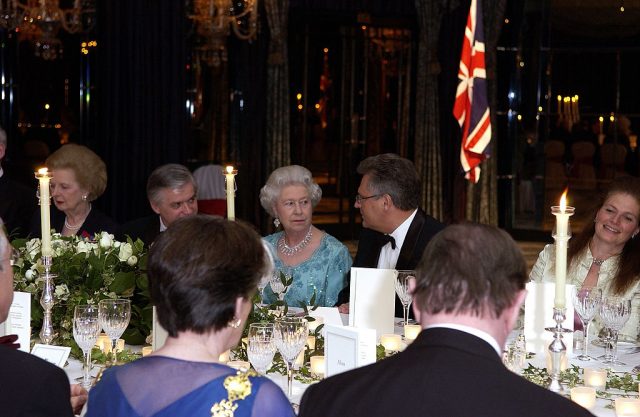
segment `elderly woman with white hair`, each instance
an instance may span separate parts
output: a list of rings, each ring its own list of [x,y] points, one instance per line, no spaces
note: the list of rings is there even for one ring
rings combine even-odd
[[[345,245],[333,237],[313,226],[312,221],[313,209],[321,199],[322,192],[318,184],[314,182],[310,171],[302,166],[292,165],[279,168],[272,172],[260,194],[261,205],[274,219],[276,227],[282,226],[282,230],[263,238],[269,245],[274,255],[276,273],[281,272],[292,277],[293,281],[285,294],[284,300],[290,306],[297,307],[310,305],[314,294],[316,306],[335,306],[339,292],[346,286],[346,278],[352,263],[350,255]],[[278,298],[269,287],[264,290],[264,302],[273,302]]]

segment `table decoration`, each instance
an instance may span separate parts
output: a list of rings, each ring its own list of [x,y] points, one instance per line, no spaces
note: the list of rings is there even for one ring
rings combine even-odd
[[[325,357],[323,356],[314,356],[310,357],[310,369],[312,374],[317,376],[321,378],[324,377],[325,371]]]
[[[575,402],[581,406],[587,409],[591,409],[595,406],[596,396],[596,392],[595,388],[591,387],[578,386],[578,387],[571,388],[570,392],[571,400]]]
[[[394,334],[383,334],[380,338],[380,344],[383,345],[388,354],[392,354],[401,350],[401,346],[402,340],[400,335]]]
[[[226,192],[227,208],[227,216],[228,220],[235,220],[235,195],[236,187],[235,176],[238,171],[232,166],[227,166],[225,169]]]
[[[141,351],[142,356],[144,357],[150,355],[153,351],[152,347],[150,346],[144,346]]]
[[[421,331],[422,329],[421,325],[415,324],[408,324],[404,326],[404,336],[405,340],[411,341],[415,340]]]
[[[306,346],[311,350],[315,350],[315,343],[316,339],[315,336],[308,336]],[[311,333],[311,328],[310,331]]]
[[[584,384],[587,386],[592,387],[599,390],[603,390],[606,386],[607,380],[607,369],[598,369],[584,368]]]
[[[61,236],[58,232],[51,235],[52,262],[49,266],[50,272],[58,276],[55,283],[49,288],[55,297],[58,307],[52,310],[51,321],[57,332],[52,342],[59,345],[71,347],[73,356],[80,358],[83,354],[73,339],[72,329],[74,306],[81,304],[97,304],[101,299],[112,298],[126,298],[132,300],[131,322],[122,337],[131,345],[143,344],[151,329],[151,307],[149,298],[147,277],[145,271],[147,254],[142,241],[129,239],[125,242],[116,241],[113,235],[103,232],[95,235],[90,239],[79,236]],[[20,255],[14,265],[14,289],[36,295],[41,294],[45,279],[39,275],[46,272],[46,266],[42,260],[42,239],[16,239],[11,243]],[[39,329],[45,319],[43,309],[37,306],[37,296],[32,298],[32,329]]]
[[[634,417],[640,416],[640,400],[633,398],[615,398],[615,408],[616,416],[619,417],[633,416]]]

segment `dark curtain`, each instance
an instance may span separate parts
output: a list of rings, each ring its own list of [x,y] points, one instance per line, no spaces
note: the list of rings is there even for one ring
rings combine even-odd
[[[187,152],[186,134],[185,85],[185,14],[183,2],[174,0],[111,0],[98,3],[102,37],[98,41],[100,60],[97,104],[98,132],[91,145],[104,159],[108,167],[109,183],[105,195],[98,200],[106,212],[120,222],[144,215],[150,212],[145,190],[147,177],[153,169],[162,164],[171,162],[184,163]]]

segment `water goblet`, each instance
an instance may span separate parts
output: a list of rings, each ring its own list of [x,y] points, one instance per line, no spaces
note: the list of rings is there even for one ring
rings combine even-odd
[[[582,354],[578,356],[578,359],[584,361],[588,361],[592,359],[588,355],[589,331],[589,327],[599,308],[602,302],[602,293],[601,289],[593,287],[586,287],[580,288],[574,287],[572,294],[572,299],[576,314],[578,314],[584,330],[584,337],[583,350]]]
[[[617,359],[617,348],[619,332],[630,318],[631,310],[631,300],[618,297],[608,297],[603,299],[600,309],[600,316],[605,327],[610,330],[611,345],[610,352],[602,363],[607,364],[611,364],[626,365]]]
[[[117,341],[125,331],[130,321],[131,309],[130,300],[120,299],[106,299],[100,301],[98,309],[99,315],[99,321],[104,331],[111,340],[112,342],[113,365],[117,365],[117,356],[116,351],[117,345]]]
[[[94,305],[79,305],[74,308],[73,331],[74,338],[77,344],[83,352],[84,357],[83,370],[83,375],[81,384],[85,389],[89,389],[91,385],[91,379],[90,375],[91,365],[91,351],[97,340],[101,330],[98,314],[98,307]]]
[[[395,282],[395,291],[401,302],[403,307],[403,320],[402,324],[406,326],[409,322],[409,308],[412,301],[412,295],[410,289],[410,282],[415,279],[415,270],[398,270]]]
[[[288,385],[287,394],[290,399],[292,396],[293,366],[297,357],[306,344],[308,335],[308,321],[300,317],[285,316],[276,319],[275,326],[275,335],[276,346],[287,366]]]
[[[255,370],[259,373],[264,375],[271,364],[276,351],[274,332],[274,323],[253,323],[249,325],[248,338],[248,344],[247,349],[248,357]]]

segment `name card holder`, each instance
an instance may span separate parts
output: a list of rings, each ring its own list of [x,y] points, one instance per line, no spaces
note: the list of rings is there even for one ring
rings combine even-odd
[[[325,326],[325,374],[327,377],[376,362],[376,333],[374,329],[369,329],[341,326],[337,326],[329,324]]]

